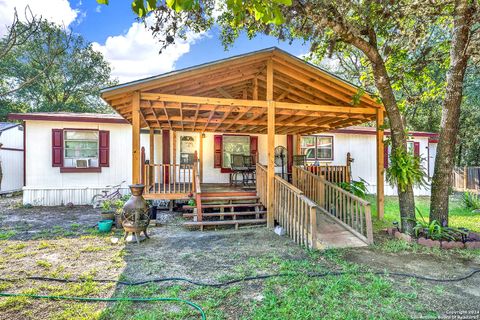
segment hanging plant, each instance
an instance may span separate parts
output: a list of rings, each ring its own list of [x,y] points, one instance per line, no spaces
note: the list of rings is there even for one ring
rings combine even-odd
[[[422,187],[427,185],[425,178],[425,169],[422,165],[422,159],[418,156],[416,156],[411,152],[406,151],[405,148],[397,148],[390,157],[390,162],[386,172],[386,180],[393,186],[397,186],[403,193],[409,185]]]

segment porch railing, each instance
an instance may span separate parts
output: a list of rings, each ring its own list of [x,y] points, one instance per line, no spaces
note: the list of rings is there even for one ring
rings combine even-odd
[[[275,176],[274,185],[274,212],[273,216],[277,223],[285,229],[287,235],[300,245],[304,245],[310,248],[317,248],[317,224],[316,219],[317,209],[317,205],[303,194],[303,192],[279,176]],[[267,204],[267,167],[257,163],[257,194],[263,204]]]
[[[318,176],[322,176],[328,181],[333,183],[348,182],[350,181],[350,165],[345,166],[337,165],[316,165],[308,164],[304,166],[305,170],[309,171]]]
[[[274,185],[275,190],[274,197],[274,218],[285,230],[288,235],[297,243],[312,248],[317,248],[317,205],[305,196],[302,191],[278,176],[275,176]]]
[[[311,172],[297,166],[292,167],[292,182],[294,186],[303,191],[306,196],[314,201],[319,207],[321,211],[329,215],[347,229],[369,244],[373,243],[373,235],[371,215],[371,207],[369,202],[354,195],[327,181],[323,177],[315,175]]]
[[[187,195],[195,191],[194,184],[195,184],[196,168],[195,164],[145,164],[143,182],[146,186],[144,194],[147,195],[152,194],[175,195]]]

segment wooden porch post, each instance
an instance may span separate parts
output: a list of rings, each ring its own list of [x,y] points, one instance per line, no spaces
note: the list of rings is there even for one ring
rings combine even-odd
[[[203,183],[203,137],[204,133],[200,133],[199,136],[199,171],[200,183]]]
[[[301,153],[301,135],[297,134],[296,137],[296,144],[295,148],[296,152],[296,155],[300,155]]]
[[[132,183],[136,184],[140,183],[140,130],[141,125],[140,122],[140,95],[139,91],[134,91],[132,98]]]
[[[384,160],[384,127],[383,129],[384,121],[384,115],[383,110],[379,108],[376,115],[376,149],[377,169],[377,215],[378,219],[383,219],[384,215]]]
[[[267,227],[272,228],[274,227],[274,177],[275,173],[274,170],[275,126],[275,103],[273,100],[273,63],[272,59],[268,59],[267,64],[266,99],[268,103],[268,117],[267,115],[268,122],[267,131],[268,135],[267,144],[268,148],[267,187]]]
[[[155,150],[154,133],[154,129],[150,127],[149,132],[149,162],[151,165],[155,163]],[[147,183],[150,185],[154,183],[154,167],[150,165],[149,170],[149,181],[145,183]]]
[[[151,128],[149,130],[149,161],[152,165],[153,164],[155,163],[154,154],[154,148],[155,144],[154,139],[154,130],[155,129]]]
[[[173,145],[172,146],[172,162],[174,166],[176,163],[176,131],[173,131],[172,134],[172,140]]]

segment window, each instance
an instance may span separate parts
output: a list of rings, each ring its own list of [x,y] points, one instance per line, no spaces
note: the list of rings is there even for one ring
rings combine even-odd
[[[80,130],[76,131],[72,130],[66,130],[64,133],[64,167],[99,167],[99,131]]]
[[[250,142],[251,141],[250,136],[245,136],[223,135],[222,166],[224,168],[231,168],[231,154],[236,154],[251,155]]]
[[[333,136],[302,136],[301,145],[301,153],[306,156],[307,161],[329,161],[333,160]]]
[[[194,160],[195,148],[195,142],[194,137],[190,136],[181,136],[180,141],[180,164],[193,164]]]
[[[413,154],[415,152],[414,147],[414,142],[412,141],[408,141],[407,144],[407,150],[408,152]]]

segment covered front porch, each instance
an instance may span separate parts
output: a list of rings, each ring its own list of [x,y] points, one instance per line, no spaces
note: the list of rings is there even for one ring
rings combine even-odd
[[[226,224],[227,216],[237,218],[241,216],[234,211],[227,215],[225,211],[235,207],[248,207],[249,213],[272,229],[278,223],[298,242],[316,248],[317,210],[328,214],[368,242],[372,242],[369,218],[369,205],[345,192],[327,180],[323,169],[315,172],[293,162],[293,155],[301,155],[300,136],[319,133],[375,120],[377,125],[377,145],[375,158],[377,162],[377,185],[379,216],[383,211],[383,107],[360,89],[324,71],[278,49],[273,48],[169,73],[103,90],[102,97],[123,117],[132,124],[132,183],[146,183],[145,199],[195,199],[195,204],[188,216],[194,219],[189,225],[202,227],[214,224]],[[256,177],[250,185],[233,185],[229,183],[232,167],[230,156],[235,153],[251,157]],[[286,145],[288,172],[282,174],[275,170],[275,146]],[[141,130],[149,131],[148,164],[142,155]],[[162,158],[155,157],[156,148],[162,148]],[[231,146],[246,146],[237,150],[225,148],[227,143]],[[155,137],[161,135],[162,145],[155,144]],[[179,141],[184,137],[194,137],[185,141],[185,146]],[[224,209],[212,214],[212,208]],[[235,220],[229,224],[239,225]],[[219,203],[210,204],[216,199]]]

